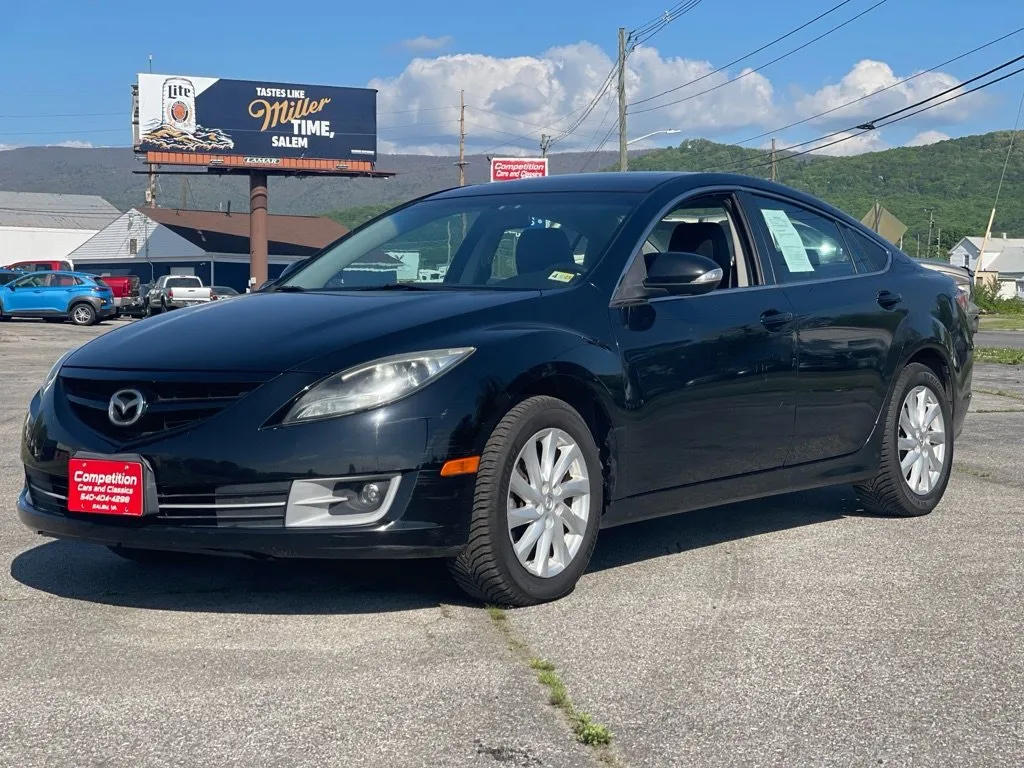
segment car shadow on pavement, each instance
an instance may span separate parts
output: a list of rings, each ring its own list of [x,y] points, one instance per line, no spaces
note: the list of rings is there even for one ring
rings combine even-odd
[[[848,517],[874,517],[869,512],[863,511],[850,485],[788,494],[694,511],[613,528],[602,531],[588,570],[594,572],[764,534],[835,521]]]
[[[177,611],[298,615],[376,613],[415,610],[443,605],[476,605],[452,581],[443,562],[435,560],[258,561],[231,557],[183,556],[180,562],[166,565],[143,565],[121,559],[103,547],[75,542],[50,541],[18,555],[11,564],[11,576],[25,586],[60,597],[126,607]],[[848,486],[793,494],[686,513],[602,531],[589,571],[599,571],[753,536],[864,515]]]
[[[443,562],[430,560],[327,560],[262,561],[231,557],[185,555],[170,564],[141,564],[124,560],[104,547],[76,542],[51,540],[16,556],[10,568],[11,577],[25,586],[59,597],[118,606],[173,611],[298,615],[379,613],[425,609],[443,604],[465,605],[471,602],[452,581]]]

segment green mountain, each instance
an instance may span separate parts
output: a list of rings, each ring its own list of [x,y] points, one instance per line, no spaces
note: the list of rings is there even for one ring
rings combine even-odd
[[[1011,140],[1009,130],[949,140],[921,147],[905,147],[848,157],[827,157],[808,155],[790,158],[780,153],[777,165],[779,182],[815,195],[861,220],[877,200],[908,227],[903,244],[905,252],[916,256],[918,235],[923,255],[929,228],[929,208],[933,214],[932,254],[941,228],[941,246],[943,254],[965,235],[983,236]],[[692,139],[672,148],[651,151],[630,161],[630,170],[730,171],[767,178],[771,172],[769,152]],[[995,236],[1024,236],[1024,137],[1018,136],[1011,154],[992,229]]]

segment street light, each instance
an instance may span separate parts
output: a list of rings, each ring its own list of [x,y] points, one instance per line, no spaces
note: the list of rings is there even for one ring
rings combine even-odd
[[[681,129],[663,129],[629,140],[625,143],[628,145],[659,134],[676,134],[681,132]]]

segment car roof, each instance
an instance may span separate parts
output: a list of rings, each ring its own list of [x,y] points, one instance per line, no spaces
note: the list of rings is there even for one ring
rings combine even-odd
[[[745,187],[765,192],[775,192],[796,201],[825,210],[863,232],[866,228],[854,218],[821,199],[797,189],[759,177],[733,173],[673,171],[619,171],[614,172],[574,173],[490,183],[484,183],[451,188],[428,195],[425,199],[446,199],[487,195],[556,192],[624,192],[649,193],[664,185],[672,184],[680,195],[690,189],[715,186]]]

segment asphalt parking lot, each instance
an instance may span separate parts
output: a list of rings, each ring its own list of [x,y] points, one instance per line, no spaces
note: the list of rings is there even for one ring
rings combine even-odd
[[[438,563],[261,563],[197,558],[186,566],[148,568],[123,561],[101,547],[44,540],[20,526],[13,506],[22,478],[17,446],[25,405],[54,360],[65,350],[121,323],[87,329],[16,321],[0,325],[0,766],[524,766],[813,765],[1018,766],[1024,763],[1024,438],[1024,369],[987,364],[975,370],[975,403],[955,452],[955,472],[942,505],[926,519],[892,520],[861,514],[849,488],[791,495],[605,531],[589,571],[573,594],[557,603],[505,613],[502,621],[463,599]],[[577,707],[612,730],[612,749],[606,753],[581,745],[525,660],[532,655],[551,661]]]

